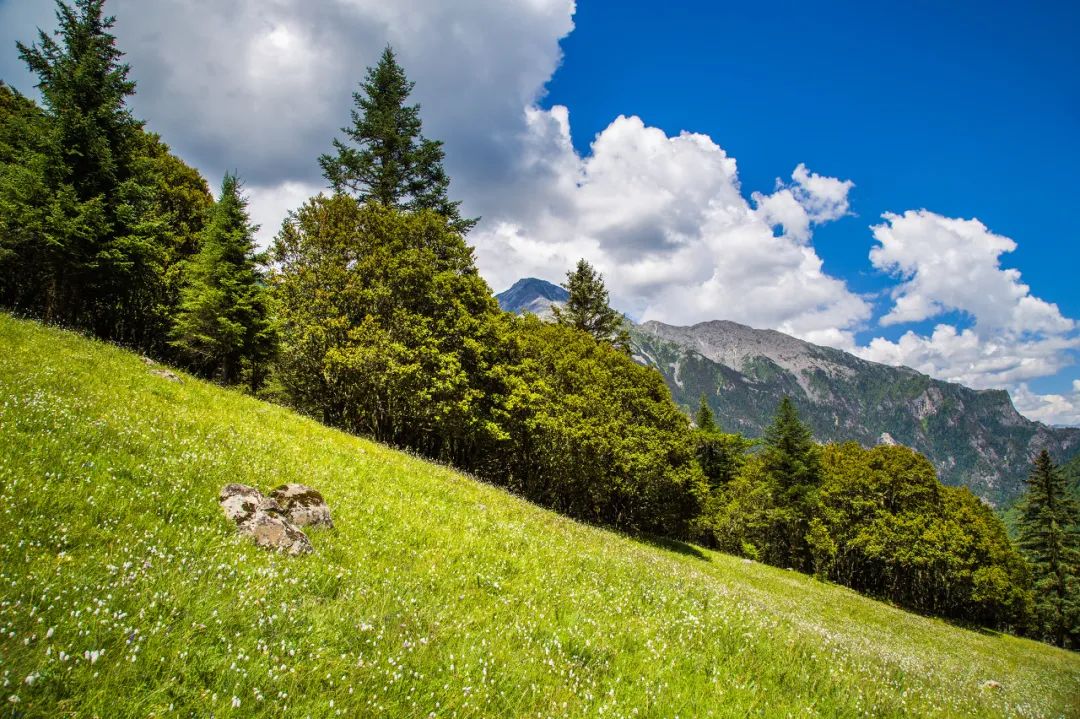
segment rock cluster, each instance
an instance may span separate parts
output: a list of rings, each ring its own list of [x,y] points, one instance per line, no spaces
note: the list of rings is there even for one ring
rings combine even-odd
[[[312,545],[300,526],[320,526],[333,527],[328,506],[320,493],[312,488],[301,484],[288,484],[280,486],[266,496],[254,487],[236,483],[231,483],[222,488],[219,497],[219,502],[226,516],[235,522],[239,533],[250,536],[257,546],[285,552],[293,556],[312,552]]]

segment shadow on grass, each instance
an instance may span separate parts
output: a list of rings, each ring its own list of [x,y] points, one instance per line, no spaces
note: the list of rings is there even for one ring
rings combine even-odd
[[[707,562],[712,560],[698,548],[678,540],[662,537],[650,535],[631,535],[632,540],[657,548],[674,552]]]

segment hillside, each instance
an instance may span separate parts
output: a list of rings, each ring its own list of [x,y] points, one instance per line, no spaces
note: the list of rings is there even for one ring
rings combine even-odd
[[[185,376],[180,384],[155,375],[137,356],[104,344],[0,315],[0,509],[0,663],[7,716],[275,716],[694,716],[1080,716],[1080,656],[1024,639],[963,629],[905,612],[803,576],[684,545],[643,542],[572,522],[445,468],[336,431],[285,410]],[[223,483],[246,482],[265,490],[290,480],[310,484],[327,496],[337,529],[310,532],[315,554],[297,558],[268,554],[236,538],[215,501]]]

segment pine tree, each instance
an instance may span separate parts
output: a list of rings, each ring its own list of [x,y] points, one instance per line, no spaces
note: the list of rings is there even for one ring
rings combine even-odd
[[[351,112],[352,126],[342,128],[346,140],[333,139],[334,154],[324,154],[319,159],[324,175],[335,191],[350,194],[361,202],[374,201],[398,210],[432,210],[446,217],[455,230],[466,234],[479,219],[463,219],[460,214],[460,203],[448,200],[449,179],[443,167],[444,151],[441,142],[423,138],[419,104],[406,104],[414,86],[398,63],[392,49],[388,45],[375,67],[369,68],[360,91],[353,94],[355,108]]]
[[[187,282],[181,293],[180,307],[173,333],[173,344],[210,376],[220,376],[223,383],[232,384],[239,380],[242,362],[249,362],[252,388],[256,389],[260,380],[260,366],[273,354],[276,338],[268,307],[268,294],[257,267],[258,258],[254,253],[253,234],[257,228],[250,224],[239,178],[227,173],[223,180],[220,198],[213,208],[208,222],[202,234],[200,249],[188,269]]]
[[[713,413],[706,400],[706,397],[703,393],[700,398],[698,410],[695,415],[695,425],[700,431],[711,432],[717,429]]]
[[[102,336],[145,344],[158,319],[165,254],[157,241],[150,183],[140,172],[141,124],[125,104],[136,88],[110,30],[115,19],[103,15],[104,0],[76,0],[73,7],[58,1],[56,37],[40,31],[38,42],[30,46],[18,43],[19,54],[38,80],[49,133],[40,171],[46,186],[40,194],[41,235],[22,244],[45,267],[46,283],[32,304],[45,318],[89,329]]]
[[[777,508],[776,517],[780,539],[786,546],[787,559],[792,567],[805,571],[809,569],[812,561],[806,536],[810,526],[810,521],[817,508],[817,490],[821,483],[820,453],[810,430],[800,419],[794,404],[786,395],[780,403],[773,421],[766,431],[762,456],[764,470],[774,486],[774,498]]]
[[[1027,554],[1032,564],[1035,582],[1037,609],[1045,629],[1057,644],[1064,646],[1070,638],[1075,639],[1080,627],[1080,514],[1077,502],[1068,494],[1065,479],[1045,448],[1036,457],[1026,482],[1027,490],[1021,504],[1020,531],[1020,546]]]
[[[562,286],[570,293],[564,308],[553,307],[556,323],[574,327],[589,334],[599,341],[608,343],[629,354],[630,339],[622,315],[610,307],[608,291],[604,285],[603,279],[585,259],[579,259],[575,270],[567,272],[567,282]]]

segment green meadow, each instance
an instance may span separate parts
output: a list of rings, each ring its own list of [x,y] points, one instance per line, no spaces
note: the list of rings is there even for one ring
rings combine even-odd
[[[280,407],[183,375],[181,384],[156,375],[137,355],[80,336],[0,314],[0,717],[694,717],[799,717],[1080,716],[1080,655],[1013,636],[968,629],[916,615],[802,575],[687,545],[628,537],[568,520],[458,472],[332,429]],[[315,553],[296,558],[264,552],[238,537],[218,507],[217,492],[229,481],[251,484],[265,491],[285,482],[307,483],[325,494],[337,528],[309,531]]]

